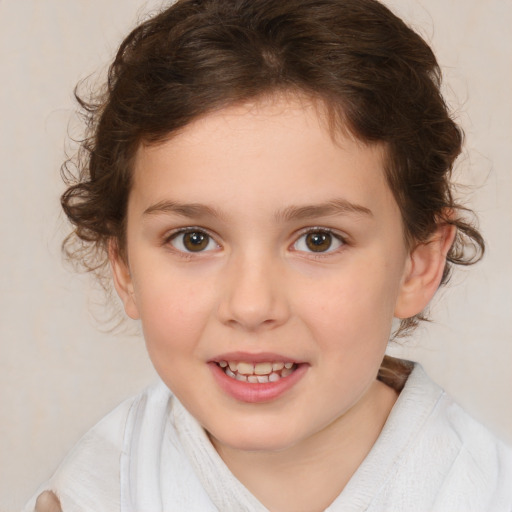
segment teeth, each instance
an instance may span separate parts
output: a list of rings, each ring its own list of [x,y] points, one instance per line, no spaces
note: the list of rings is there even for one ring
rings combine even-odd
[[[275,382],[282,378],[289,376],[296,368],[295,363],[289,362],[285,363],[281,362],[265,362],[253,364],[248,362],[226,361],[223,360],[218,362],[219,367],[223,368],[227,376],[242,382],[257,383],[262,383]]]
[[[281,377],[286,377],[293,373],[293,369],[291,368],[287,368],[285,367],[281,372]]]
[[[272,363],[268,362],[264,362],[266,363],[258,363],[254,365],[254,373],[257,375],[267,375],[271,373],[272,371]]]
[[[239,362],[238,365],[238,373],[241,374],[246,375],[250,375],[254,374],[254,372],[255,368],[253,364],[244,362]]]

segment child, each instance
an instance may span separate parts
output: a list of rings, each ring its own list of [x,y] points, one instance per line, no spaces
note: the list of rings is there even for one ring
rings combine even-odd
[[[49,482],[39,490],[53,490],[63,511],[275,511],[512,511],[512,453],[450,400],[417,364],[383,356],[389,339],[412,330],[453,264],[469,264],[479,259],[484,247],[480,234],[465,219],[451,192],[450,171],[461,149],[462,134],[450,117],[439,91],[441,75],[432,51],[420,37],[376,0],[180,0],[133,31],[124,41],[111,68],[106,93],[93,103],[81,103],[89,115],[91,134],[82,147],[87,156],[78,180],[62,195],[63,208],[76,229],[64,248],[87,268],[102,269],[110,262],[114,284],[128,316],[141,322],[149,354],[162,382],[120,405],[81,440]],[[37,510],[52,510],[54,494],[40,493]],[[391,333],[394,317],[400,319],[399,332]],[[34,510],[35,497],[25,509]]]

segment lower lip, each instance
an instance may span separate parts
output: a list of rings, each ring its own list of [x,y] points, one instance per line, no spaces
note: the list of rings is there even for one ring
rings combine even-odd
[[[256,403],[272,401],[280,397],[293,387],[304,375],[308,368],[308,364],[299,364],[297,367],[289,376],[280,378],[278,381],[265,383],[251,383],[240,381],[226,375],[224,371],[215,363],[212,362],[208,364],[217,382],[223,391],[237,400],[248,403]]]

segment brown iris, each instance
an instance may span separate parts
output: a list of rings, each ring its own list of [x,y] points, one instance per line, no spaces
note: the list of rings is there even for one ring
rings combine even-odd
[[[305,242],[309,250],[316,252],[325,252],[331,247],[332,243],[332,235],[327,232],[314,232],[306,235]]]
[[[183,234],[183,244],[185,248],[189,251],[194,252],[198,252],[204,250],[208,245],[210,238],[206,233],[201,232],[191,231]]]

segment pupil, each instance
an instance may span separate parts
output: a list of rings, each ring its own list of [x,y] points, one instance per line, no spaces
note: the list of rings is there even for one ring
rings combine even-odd
[[[306,236],[306,244],[311,251],[316,252],[323,252],[329,249],[331,245],[332,241],[332,236],[328,233],[311,233]]]
[[[208,244],[208,235],[200,232],[191,232],[185,234],[183,243],[188,250],[197,252],[203,250]]]

